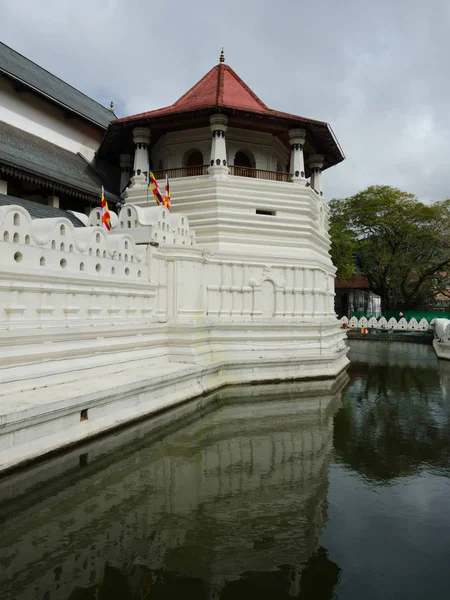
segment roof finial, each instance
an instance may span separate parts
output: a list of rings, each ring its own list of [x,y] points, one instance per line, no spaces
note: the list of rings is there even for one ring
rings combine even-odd
[[[114,103],[112,100],[110,103],[110,111],[113,112],[114,112]]]
[[[222,48],[220,56],[220,63],[225,63],[225,60],[224,49]]]

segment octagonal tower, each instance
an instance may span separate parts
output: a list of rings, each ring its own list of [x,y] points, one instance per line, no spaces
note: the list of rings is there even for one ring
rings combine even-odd
[[[222,53],[218,64],[171,106],[119,119],[111,124],[100,149],[100,155],[110,161],[125,164],[125,158],[134,155],[132,177],[124,173],[122,196],[126,203],[148,204],[146,164],[150,166],[163,188],[166,173],[170,179],[173,211],[187,214],[192,227],[196,230],[197,243],[214,252],[244,253],[304,259],[319,258],[331,268],[327,227],[327,207],[323,200],[322,172],[343,160],[344,156],[330,127],[327,123],[269,109],[225,62]]]

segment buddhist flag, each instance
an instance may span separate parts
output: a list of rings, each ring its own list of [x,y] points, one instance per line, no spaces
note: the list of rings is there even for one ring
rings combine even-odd
[[[107,202],[105,198],[104,188],[102,185],[101,204],[101,219],[102,225],[107,231],[111,231],[111,227],[110,214]]]
[[[166,173],[166,182],[165,191],[164,206],[170,210],[171,206],[171,201],[170,188],[168,176]]]
[[[148,178],[148,186],[152,191],[155,198],[157,205],[164,204],[164,202],[161,193],[160,193],[158,184],[155,178],[153,173],[149,169]]]

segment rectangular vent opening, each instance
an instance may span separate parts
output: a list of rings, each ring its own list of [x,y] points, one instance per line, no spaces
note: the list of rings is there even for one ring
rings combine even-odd
[[[260,209],[256,209],[256,214],[260,215],[275,216],[276,214],[276,212],[274,211],[264,210]]]
[[[88,409],[83,409],[80,413],[80,421],[87,421],[88,419]]]

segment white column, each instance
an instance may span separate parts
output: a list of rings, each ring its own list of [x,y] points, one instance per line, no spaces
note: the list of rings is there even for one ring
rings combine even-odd
[[[0,194],[7,194],[7,181],[0,179]]]
[[[312,155],[309,159],[309,165],[311,169],[311,187],[321,196],[323,195],[321,173],[323,167],[324,159],[324,155]]]
[[[149,158],[148,150],[150,141],[150,129],[146,127],[138,127],[133,130],[133,139],[135,146],[132,183],[130,187],[140,186],[145,188],[147,179],[146,174],[148,170]]]
[[[290,171],[293,183],[305,183],[305,171],[303,151],[306,133],[303,129],[295,129],[289,131],[289,138],[291,146],[291,152]]]
[[[207,172],[212,175],[226,175],[229,173],[229,169],[227,165],[227,156],[225,136],[228,119],[225,115],[219,114],[215,114],[210,117],[210,128],[212,132],[212,137],[211,152],[210,165]]]
[[[120,193],[124,190],[128,183],[132,175],[133,160],[133,156],[130,154],[121,154],[119,157],[119,162],[121,171],[120,184]]]
[[[47,205],[55,208],[59,208],[59,197],[54,195],[52,195],[47,197]]]

